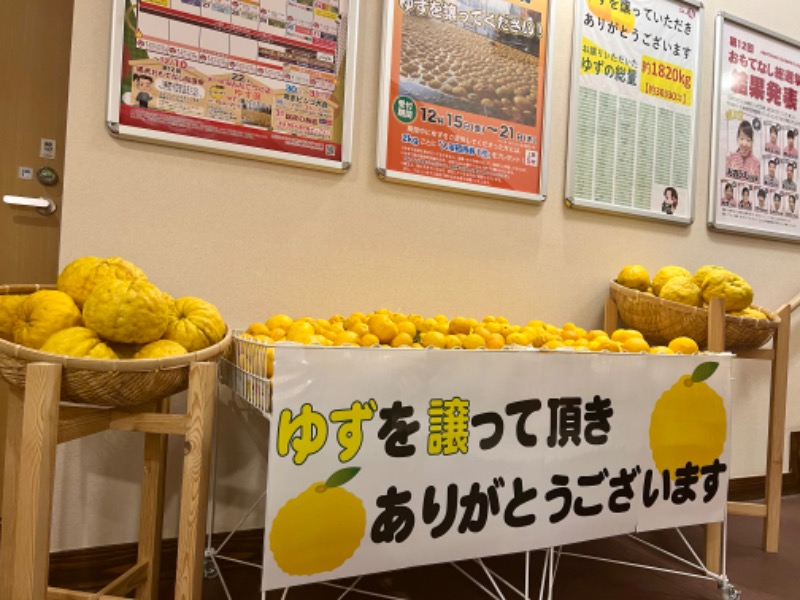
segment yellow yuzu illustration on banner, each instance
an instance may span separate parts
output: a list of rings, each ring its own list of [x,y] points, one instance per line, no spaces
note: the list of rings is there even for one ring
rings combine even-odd
[[[691,375],[684,375],[658,399],[652,414],[649,432],[650,445],[654,462],[659,472],[668,471],[672,479],[676,478],[676,469],[685,467],[687,463],[700,467],[710,465],[722,455],[727,435],[727,415],[723,400],[705,381],[713,375],[719,364],[714,362],[707,362],[699,365]]]
[[[357,474],[361,468],[353,467],[339,470],[329,477],[327,481],[314,483],[303,492],[282,506],[274,518],[269,536],[270,549],[277,564],[281,570],[290,575],[310,575],[334,570],[346,562],[357,550],[366,531],[366,511],[360,498],[341,487]]]

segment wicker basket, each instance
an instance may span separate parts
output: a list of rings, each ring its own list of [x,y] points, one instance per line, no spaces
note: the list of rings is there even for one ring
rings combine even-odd
[[[61,400],[92,405],[126,407],[152,402],[183,391],[188,388],[188,374],[191,363],[198,361],[217,361],[231,344],[232,336],[228,329],[224,338],[218,343],[202,350],[184,355],[158,359],[103,360],[75,358],[38,351],[0,339],[0,376],[14,386],[24,387],[27,364],[33,362],[44,362],[62,364]],[[42,289],[55,289],[50,285],[0,285],[0,295],[13,294],[29,294]]]
[[[708,336],[708,309],[688,306],[625,287],[612,280],[610,284],[610,297],[615,301],[622,321],[628,326],[639,330],[651,344],[666,344],[676,337],[685,336],[694,339],[701,348],[706,347]],[[780,322],[780,318],[769,310],[753,305],[769,318],[763,319],[726,315],[725,320],[725,341],[726,351],[740,351],[759,348],[768,342],[773,336]]]

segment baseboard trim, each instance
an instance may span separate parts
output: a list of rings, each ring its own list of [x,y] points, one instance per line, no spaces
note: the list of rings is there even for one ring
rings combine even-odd
[[[131,543],[119,545],[83,549],[54,553],[50,557],[50,585],[78,591],[91,591],[99,589],[123,573],[137,561],[137,544]],[[264,529],[239,531],[233,535],[219,554],[249,563],[261,564],[262,558]],[[765,476],[731,479],[729,486],[729,500],[744,501],[764,498]],[[783,476],[783,495],[800,494],[800,432],[795,432],[790,436],[789,459],[790,471]],[[174,580],[177,556],[177,539],[167,539],[162,543],[161,584],[169,588]],[[253,567],[227,561],[220,561],[226,573]],[[212,536],[211,548],[218,548],[225,540],[227,533],[220,533]]]

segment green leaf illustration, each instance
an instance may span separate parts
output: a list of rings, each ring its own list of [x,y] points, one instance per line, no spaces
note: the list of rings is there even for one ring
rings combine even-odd
[[[334,488],[343,485],[355,477],[356,475],[361,469],[360,467],[348,467],[337,471],[330,476],[324,484],[326,488]]]
[[[720,364],[716,362],[707,362],[699,365],[692,374],[691,378],[692,382],[697,383],[704,381],[712,376]]]

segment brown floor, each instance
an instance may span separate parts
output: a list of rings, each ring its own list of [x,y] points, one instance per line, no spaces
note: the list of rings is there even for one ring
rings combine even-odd
[[[779,554],[767,554],[761,550],[762,519],[734,516],[730,518],[727,572],[731,581],[742,593],[742,600],[798,600],[800,594],[800,495],[784,498],[782,512],[781,545]],[[554,599],[614,600],[645,599],[649,600],[720,599],[722,595],[714,582],[567,556],[561,558],[554,588]],[[416,600],[482,599],[488,597],[480,588],[449,563],[366,576],[358,584],[358,588],[397,598]],[[677,568],[674,561],[626,537],[621,537],[570,546],[567,551],[672,568]],[[260,570],[253,568],[233,566],[223,565],[223,576],[233,600],[257,600],[261,598],[259,590]],[[524,559],[521,554],[485,559],[487,566],[521,588],[523,579]],[[333,600],[342,597],[342,589],[321,585],[311,585],[289,589],[287,600]],[[688,551],[672,529],[649,534],[646,539],[681,556],[688,556]],[[227,600],[219,578],[205,580],[204,600]],[[532,553],[532,598],[537,598],[543,552]],[[700,554],[704,535],[700,527],[684,529],[684,534]],[[491,587],[475,562],[457,563],[485,586]],[[346,595],[347,600],[370,599],[376,596],[352,593]],[[173,600],[169,582],[165,582],[162,600]],[[267,596],[267,600],[281,600],[283,591],[272,591]],[[508,600],[522,597],[501,587]],[[338,585],[350,585],[354,580],[332,582]]]

